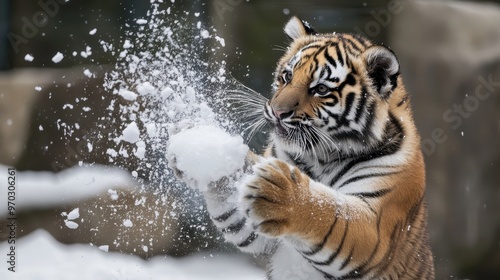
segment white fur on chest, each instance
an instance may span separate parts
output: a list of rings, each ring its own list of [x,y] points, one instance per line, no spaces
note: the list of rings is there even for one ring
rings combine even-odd
[[[285,242],[281,242],[271,259],[270,266],[271,264],[271,271],[270,275],[272,280],[307,280],[324,279],[323,275],[319,272],[305,259],[297,251],[294,247]]]

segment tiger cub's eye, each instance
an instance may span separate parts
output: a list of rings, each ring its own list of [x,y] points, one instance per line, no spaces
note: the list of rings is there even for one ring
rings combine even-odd
[[[293,77],[293,75],[291,71],[285,70],[282,75],[281,77],[284,83],[288,84],[291,81]]]
[[[326,85],[320,84],[315,87],[315,92],[319,94],[325,94],[329,92],[329,88]]]

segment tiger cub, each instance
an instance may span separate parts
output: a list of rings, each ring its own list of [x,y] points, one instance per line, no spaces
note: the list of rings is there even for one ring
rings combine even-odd
[[[265,159],[253,159],[252,173],[239,186],[210,188],[205,194],[208,209],[214,222],[228,240],[244,251],[269,257],[267,275],[268,279],[434,279],[433,258],[428,239],[426,206],[424,201],[425,181],[424,165],[418,133],[414,124],[408,96],[399,73],[399,63],[394,53],[384,46],[376,45],[357,35],[331,33],[319,34],[305,22],[293,16],[283,30],[293,40],[276,67],[272,99],[261,105],[263,118],[274,127],[270,137]]]

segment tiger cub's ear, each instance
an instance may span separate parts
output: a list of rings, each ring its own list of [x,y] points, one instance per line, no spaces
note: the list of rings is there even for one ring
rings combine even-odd
[[[305,21],[300,20],[298,17],[294,16],[288,22],[285,26],[284,29],[285,33],[292,39],[294,40],[300,37],[310,35],[317,35],[318,33],[310,24]]]
[[[366,68],[369,76],[380,95],[384,98],[387,98],[397,85],[397,80],[399,73],[400,65],[393,51],[384,46],[376,45],[368,48],[363,52],[362,56],[366,64]]]

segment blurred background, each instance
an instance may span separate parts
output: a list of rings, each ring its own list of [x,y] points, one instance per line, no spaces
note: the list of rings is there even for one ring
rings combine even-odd
[[[219,35],[225,39],[224,59],[232,76],[268,97],[275,65],[288,41],[281,28],[292,15],[296,15],[312,24],[318,31],[359,33],[394,50],[400,60],[402,74],[411,97],[417,126],[420,132],[426,161],[429,228],[436,265],[437,279],[500,279],[500,1],[390,1],[382,0],[366,1],[340,0],[316,1],[213,0],[209,1],[176,1],[163,4],[172,9],[201,12],[199,19],[216,28]],[[139,18],[147,18],[150,0],[82,1],[75,0],[19,1],[0,0],[0,166],[15,166],[19,171],[19,181],[23,176],[35,182],[40,178],[52,178],[45,183],[65,181],[60,177],[83,176],[77,166],[82,162],[122,167],[133,171],[133,162],[109,162],[106,149],[110,139],[92,139],[93,131],[107,103],[103,82],[104,73],[115,65],[117,54],[102,51],[99,41],[123,42],[128,26]],[[201,231],[192,226],[193,221],[172,215],[157,216],[171,210],[175,197],[163,197],[160,202],[154,188],[148,193],[138,193],[133,190],[134,181],[127,172],[117,171],[113,180],[105,180],[101,188],[77,198],[35,202],[18,209],[19,224],[18,236],[25,235],[42,227],[63,243],[79,243],[110,244],[110,250],[140,255],[145,258],[160,254],[182,256],[203,250],[217,252],[234,252],[211,228]],[[65,227],[60,213],[77,207],[96,209],[93,213],[81,214],[87,222],[72,231]],[[81,128],[69,137],[61,135],[60,125],[77,122]],[[69,103],[77,109],[92,105],[92,111],[84,116],[63,109]],[[121,221],[126,217],[142,217],[131,222],[142,227],[123,228]],[[257,135],[252,142],[253,149],[261,149],[266,135]],[[155,241],[149,250],[143,250],[144,235]],[[58,51],[64,54],[64,59],[55,65],[51,60]],[[113,217],[105,226],[98,222],[103,216]],[[92,69],[93,77],[84,76],[82,69]],[[73,179],[71,188],[86,188]],[[0,230],[0,242],[7,239],[8,233]],[[2,217],[0,225],[4,231],[6,220]],[[148,223],[159,218],[162,222]]]

